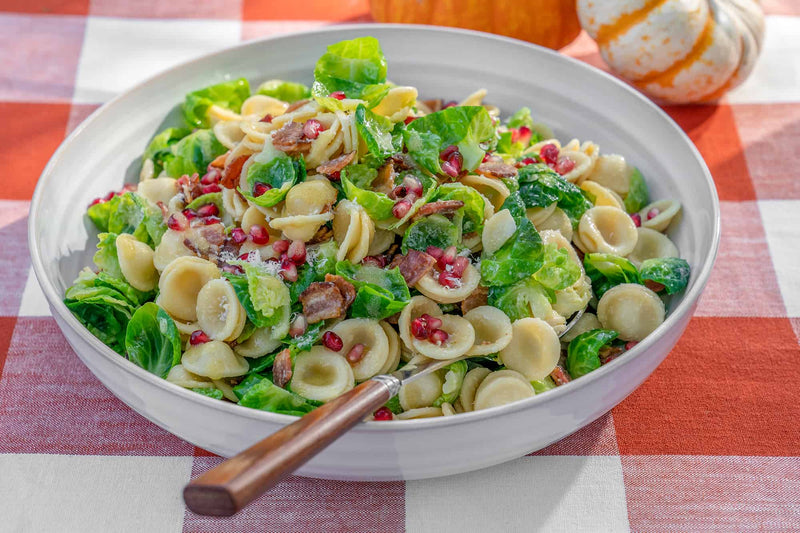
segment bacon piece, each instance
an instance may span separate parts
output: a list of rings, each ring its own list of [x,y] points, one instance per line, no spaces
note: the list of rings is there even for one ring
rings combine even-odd
[[[200,249],[188,238],[185,238],[183,241],[184,246],[197,256],[202,256],[204,255]]]
[[[488,177],[497,178],[508,178],[517,176],[518,172],[514,166],[501,162],[488,162],[480,164],[477,170],[478,173]]]
[[[274,132],[272,138],[273,146],[277,149],[284,152],[304,152],[310,149],[311,140],[304,137],[303,130],[303,124],[298,122],[289,122],[280,129]]]
[[[649,289],[657,293],[663,290],[664,290],[665,286],[663,284],[656,282],[652,280],[644,280],[644,285]]]
[[[488,288],[481,285],[478,285],[475,290],[471,293],[467,297],[461,304],[462,315],[473,309],[481,306],[488,305]]]
[[[222,172],[222,176],[219,184],[228,189],[235,189],[238,184],[243,165],[245,163],[249,156],[240,156],[224,168]]]
[[[356,153],[357,152],[353,151],[342,155],[334,159],[325,162],[316,167],[317,174],[331,175],[340,171],[354,160]]]
[[[415,219],[436,213],[452,213],[464,206],[464,202],[459,200],[443,200],[439,201],[431,202],[422,206],[412,218]]]
[[[620,356],[626,350],[620,346],[605,346],[599,350],[599,355],[602,365],[606,364]]]
[[[388,195],[394,188],[394,181],[396,174],[394,167],[394,163],[392,159],[388,159],[378,170],[377,176],[372,183],[373,190],[384,193]]]
[[[411,170],[417,168],[415,163],[411,157],[407,154],[402,153],[398,153],[391,156],[391,160],[393,164],[395,171]]]
[[[221,169],[224,168],[226,159],[230,151],[227,152],[216,157],[209,165],[211,167],[217,168]]]
[[[289,113],[298,109],[308,103],[309,103],[310,99],[302,99],[304,100],[299,100],[289,105],[286,110],[285,113]]]
[[[319,228],[315,234],[306,244],[314,244],[326,242],[333,238],[333,233],[332,229],[324,225]]]
[[[288,348],[281,351],[276,357],[273,364],[273,381],[276,386],[283,388],[291,380],[292,374],[292,363],[290,350]]]
[[[300,294],[299,300],[303,307],[303,312],[306,317],[308,323],[311,324],[330,318],[338,318],[344,315],[346,310],[344,297],[334,282],[315,282],[310,284],[308,288]]]
[[[443,101],[440,97],[439,99],[435,99],[423,100],[422,103],[426,106],[433,112],[437,112],[442,109]]]
[[[432,271],[433,267],[436,263],[436,259],[426,253],[411,249],[405,257],[400,261],[398,266],[401,274],[409,287],[413,286],[428,273]]]
[[[572,380],[571,378],[564,368],[560,366],[556,366],[556,368],[550,373],[550,377],[552,378],[556,385],[556,386],[560,386]]]
[[[204,226],[199,229],[200,234],[209,244],[217,246],[224,244],[226,240],[226,237],[224,231],[224,227],[220,224],[212,224],[214,225]]]
[[[349,282],[344,278],[340,276],[331,274],[326,274],[324,278],[325,282],[330,282],[335,285],[343,297],[345,310],[353,303],[356,295],[356,291],[354,285]]]

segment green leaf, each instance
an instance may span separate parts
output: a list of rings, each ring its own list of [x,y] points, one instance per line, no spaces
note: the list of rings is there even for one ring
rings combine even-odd
[[[170,147],[173,155],[165,164],[165,170],[167,175],[174,178],[179,178],[184,175],[191,175],[196,173],[201,175],[205,173],[208,166],[215,158],[228,150],[217,140],[212,130],[208,129],[201,129],[185,137]]]
[[[541,380],[535,380],[531,382],[536,394],[540,394],[549,390],[556,388],[556,384],[550,376],[547,376]]]
[[[188,125],[195,128],[207,128],[211,125],[207,115],[208,110],[213,104],[239,114],[243,102],[250,96],[250,89],[248,81],[243,78],[237,79],[213,85],[188,93],[182,106],[183,115]]]
[[[222,400],[224,396],[221,390],[214,388],[191,388],[192,391],[205,396],[218,400]]]
[[[602,297],[605,292],[617,285],[625,283],[641,283],[639,274],[635,266],[628,259],[611,254],[601,253],[593,253],[584,255],[584,268],[592,283],[593,292],[598,299]]]
[[[118,235],[114,233],[102,233],[98,235],[99,241],[97,245],[97,250],[93,257],[94,263],[108,275],[114,277],[124,279],[118,259],[116,246],[115,242]]]
[[[294,338],[289,337],[283,341],[288,344],[293,355],[299,352],[308,351],[311,347],[319,342],[326,328],[325,320],[309,325],[308,327],[303,335]]]
[[[301,396],[279,387],[266,378],[262,378],[254,383],[249,383],[247,389],[241,396],[239,405],[270,412],[297,416],[301,416],[313,410],[316,406]],[[237,390],[241,385],[234,389],[238,396]]]
[[[388,400],[384,406],[388,408],[394,415],[399,414],[403,412],[402,406],[400,405],[399,396],[394,396]]]
[[[515,217],[517,228],[510,238],[503,245],[500,249],[489,255],[483,254],[481,260],[481,269],[482,283],[487,286],[508,285],[528,278],[543,266],[543,246],[541,238],[531,222],[525,217]]]
[[[373,168],[366,164],[352,164],[342,169],[341,176],[346,176],[349,181],[356,187],[360,189],[370,189],[373,182],[377,176],[377,169]]]
[[[483,226],[485,210],[485,201],[482,195],[473,188],[457,183],[446,183],[439,186],[435,195],[432,201],[457,200],[464,202],[464,206],[458,211],[464,214],[462,233],[480,232]]]
[[[639,275],[642,281],[648,280],[663,285],[667,294],[673,294],[684,290],[688,284],[690,276],[691,270],[688,262],[680,258],[654,258],[643,261],[640,266]]]
[[[155,291],[146,292],[133,288],[125,279],[114,277],[102,271],[95,275],[92,281],[95,287],[107,287],[115,290],[121,294],[133,307],[137,307],[148,301],[153,299],[155,295]]]
[[[123,233],[133,234],[137,239],[154,247],[159,243],[166,229],[162,214],[144,198],[133,192],[126,192],[107,201],[90,206],[87,210],[87,214],[99,231],[118,234]]]
[[[223,276],[230,281],[239,300],[245,310],[250,321],[258,328],[272,326],[286,320],[290,311],[290,295],[289,290],[283,282],[259,267],[246,262],[236,262],[245,269],[245,275],[223,272]]]
[[[564,179],[544,164],[530,164],[519,169],[518,179],[520,188],[519,192],[522,199],[527,207],[546,207],[555,202],[567,215],[575,226],[585,211],[594,206],[580,188]]]
[[[370,153],[374,156],[380,159],[386,159],[401,148],[393,145],[392,133],[394,126],[388,118],[378,115],[366,109],[363,104],[359,104],[356,109],[355,116],[356,126],[361,136],[364,140]]]
[[[137,365],[158,376],[164,378],[172,367],[180,363],[181,359],[181,342],[180,335],[172,318],[155,303],[149,302],[142,305],[133,315],[127,326],[125,338],[125,346],[128,359]]]
[[[506,124],[508,128],[518,128],[522,126],[525,126],[529,128],[533,128],[533,120],[531,114],[531,110],[527,107],[522,107],[516,112],[508,119]]]
[[[547,290],[537,281],[532,277],[510,285],[489,287],[488,304],[501,310],[513,321],[528,317],[546,318],[552,313],[552,309]]]
[[[222,197],[222,192],[213,192],[204,194],[196,198],[186,206],[186,209],[196,209],[207,204],[215,204],[221,213],[224,212],[224,209]]]
[[[149,159],[153,161],[154,167],[154,175],[158,175],[163,169],[166,162],[173,157],[171,147],[179,141],[190,134],[191,130],[187,128],[167,128],[155,136],[146,148],[142,157],[143,162]]]
[[[580,266],[572,259],[566,249],[559,249],[556,244],[552,243],[544,245],[544,265],[534,274],[534,278],[545,287],[553,291],[565,289],[573,285],[581,276]]]
[[[309,287],[311,283],[324,281],[326,274],[333,274],[335,270],[336,260],[336,256],[338,248],[334,241],[330,241],[319,245],[308,246],[307,251],[307,262],[298,269],[298,279],[290,287],[290,298],[292,302],[299,302],[299,295]]]
[[[521,156],[523,151],[526,147],[522,142],[518,141],[514,142],[512,132],[508,131],[499,132],[499,137],[497,142],[496,151],[497,153],[509,155],[514,158],[517,158]]]
[[[409,249],[425,252],[429,246],[433,246],[443,249],[456,245],[460,242],[461,236],[461,228],[442,215],[435,214],[421,218],[410,225],[407,229],[403,238],[401,250],[403,254],[407,253]]]
[[[274,79],[276,80],[269,80],[261,84],[257,89],[257,93],[275,98],[290,103],[305,99],[310,98],[311,94],[310,88],[303,84],[299,83]]]
[[[249,201],[263,207],[271,207],[281,202],[293,185],[305,178],[306,174],[304,161],[302,156],[298,159],[293,159],[283,154],[266,162],[256,161],[249,166],[247,173],[247,180],[251,192],[256,183],[263,183],[268,185],[272,188],[257,198],[248,191],[239,190]]]
[[[388,317],[402,310],[411,298],[408,287],[398,268],[387,270],[369,265],[354,265],[347,261],[339,261],[336,265],[336,273],[354,285],[356,289],[356,297],[350,309],[351,317],[359,317],[372,318],[378,320]]]
[[[462,360],[453,363],[444,368],[446,369],[445,380],[442,389],[442,394],[434,401],[433,406],[439,407],[445,402],[453,404],[459,396],[468,367],[467,362]]]
[[[359,188],[349,179],[346,167],[341,174],[341,182],[343,191],[347,199],[357,203],[362,206],[369,216],[375,221],[380,221],[392,218],[392,210],[394,203],[386,194],[366,189]]]
[[[314,72],[315,81],[312,87],[312,94],[321,105],[333,109],[342,109],[341,101],[328,96],[334,92],[343,91],[348,98],[365,100],[369,108],[374,107],[388,93],[389,85],[385,84],[387,71],[386,62],[378,40],[372,37],[362,37],[351,40],[347,40],[328,46],[326,53],[322,55],[316,64]]]
[[[601,365],[599,355],[600,349],[615,339],[618,335],[617,331],[599,329],[595,329],[583,333],[577,336],[569,343],[566,364],[567,370],[573,378],[578,378],[600,367]]]
[[[409,153],[418,164],[435,174],[442,174],[439,156],[444,149],[452,145],[456,145],[463,158],[463,169],[470,171],[476,169],[486,153],[479,144],[492,140],[495,130],[492,120],[485,108],[481,106],[455,106],[418,118],[409,124],[404,131],[404,139]]]
[[[393,222],[382,225],[378,224],[381,229],[394,230],[406,224],[417,212],[422,206],[431,201],[437,190],[438,185],[438,181],[428,175],[415,175],[416,178],[421,181],[423,188],[423,196],[415,201],[406,215],[400,219],[396,219],[392,218]],[[411,170],[402,174],[396,178],[396,182],[401,183],[406,175],[413,175]]]
[[[649,203],[649,192],[643,176],[638,168],[634,168],[629,179],[629,189],[624,201],[626,211],[629,213],[634,213],[639,211]]]

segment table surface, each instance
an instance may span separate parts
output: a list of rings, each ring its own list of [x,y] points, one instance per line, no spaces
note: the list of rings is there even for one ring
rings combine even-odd
[[[3,168],[0,191],[0,510],[3,531],[358,531],[791,531],[800,531],[800,228],[800,1],[762,1],[768,15],[763,55],[751,79],[719,105],[666,108],[699,148],[715,178],[721,202],[722,238],[716,267],[686,333],[669,357],[639,389],[612,411],[574,435],[534,455],[483,471],[440,479],[409,482],[357,483],[291,478],[233,519],[207,519],[184,511],[179,491],[192,475],[222,460],[160,429],[124,406],[79,362],[56,325],[31,270],[26,241],[27,211],[36,180],[53,151],[70,131],[103,102],[138,81],[176,63],[250,39],[335,23],[369,21],[366,0],[292,2],[155,0],[4,0],[0,6],[0,151]],[[594,43],[584,34],[563,52],[603,68]]]

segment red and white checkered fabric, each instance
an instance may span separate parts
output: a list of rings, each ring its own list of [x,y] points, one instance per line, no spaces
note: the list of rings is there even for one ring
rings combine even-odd
[[[764,53],[751,79],[719,105],[666,108],[699,147],[714,176],[722,203],[722,240],[718,262],[691,325],[673,352],[644,385],[611,412],[574,435],[535,454],[491,469],[452,477],[413,482],[359,483],[290,478],[233,519],[208,519],[184,511],[179,490],[192,476],[218,463],[220,459],[169,434],[137,415],[109,393],[75,356],[52,319],[31,270],[26,244],[26,218],[31,194],[44,165],[63,138],[97,106],[134,83],[168,66],[244,40],[340,22],[369,21],[367,0],[289,2],[246,0],[3,0],[0,7],[0,158],[3,163],[0,195],[0,530],[13,532],[210,531],[378,532],[545,531],[800,531],[800,131],[800,1],[763,0],[768,16]],[[583,35],[563,52],[603,68],[593,41]]]

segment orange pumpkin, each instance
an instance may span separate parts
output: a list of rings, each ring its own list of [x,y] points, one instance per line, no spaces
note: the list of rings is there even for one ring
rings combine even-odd
[[[370,0],[372,17],[379,22],[424,24],[465,28],[503,35],[532,42],[549,48],[558,49],[570,43],[577,37],[581,30],[574,1],[568,0]]]

